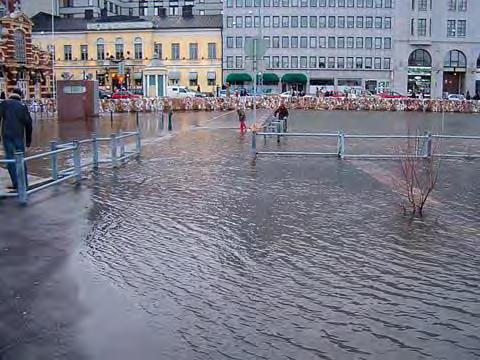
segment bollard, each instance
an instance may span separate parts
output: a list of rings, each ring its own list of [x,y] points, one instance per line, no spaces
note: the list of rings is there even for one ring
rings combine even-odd
[[[251,153],[252,157],[256,157],[257,156],[256,139],[256,131],[252,131],[252,136],[251,149]]]
[[[53,181],[58,180],[58,155],[55,151],[57,150],[57,141],[50,141],[50,147],[52,152],[51,157],[51,167],[52,179],[55,180]]]
[[[282,124],[280,119],[277,124],[277,143],[280,143],[281,134]]]
[[[92,141],[93,163],[93,167],[96,171],[98,169],[99,163],[99,159],[98,142],[96,134],[97,133],[93,133],[92,136]]]
[[[141,154],[141,134],[139,130],[137,128],[137,131],[135,135],[136,137],[136,150],[137,156],[140,156]]]
[[[16,169],[17,193],[18,193],[19,201],[22,205],[27,203],[28,195],[27,190],[28,192],[27,185],[27,174],[25,173],[24,154],[21,152],[17,152],[14,154]]]
[[[112,133],[110,137],[111,158],[112,165],[114,168],[117,167],[117,141],[116,134],[114,133]]]
[[[173,125],[172,127],[172,122],[173,112],[171,111],[169,111],[168,118],[168,131],[172,131]]]
[[[138,130],[139,126],[139,113],[140,112],[136,111],[136,127]]]
[[[113,110],[110,110],[110,115],[111,127],[113,127]]]
[[[73,158],[74,168],[75,180],[77,184],[79,184],[81,180],[81,161],[80,148],[80,144],[78,140],[74,140],[73,143],[74,148],[73,151]]]
[[[337,150],[338,158],[340,159],[344,159],[345,143],[345,136],[343,130],[339,130],[338,134],[337,143]]]

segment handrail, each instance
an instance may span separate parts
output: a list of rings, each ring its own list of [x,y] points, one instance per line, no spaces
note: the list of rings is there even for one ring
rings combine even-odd
[[[141,154],[141,134],[139,128],[135,131],[121,132],[111,134],[110,137],[98,137],[93,133],[91,138],[78,141],[76,140],[62,144],[58,144],[55,140],[50,142],[51,150],[26,157],[22,152],[17,152],[14,159],[0,159],[0,163],[15,164],[15,170],[18,190],[14,193],[6,193],[0,192],[0,197],[18,197],[21,204],[26,204],[29,195],[72,179],[74,179],[78,185],[82,178],[82,170],[90,166],[97,170],[99,164],[109,163],[114,167],[128,159],[134,156],[138,158]],[[25,171],[25,164],[30,161],[47,158],[50,157],[51,170],[51,176],[43,181],[40,185],[30,189],[27,186],[27,175]],[[58,155],[62,153],[71,153],[73,161],[73,167],[71,166],[66,169],[59,170],[58,165]],[[109,142],[111,157],[104,158],[100,158],[99,144],[102,142]],[[87,145],[91,146],[92,156],[92,160],[86,160],[83,157],[83,164],[80,150],[81,146]],[[128,138],[135,139],[134,149],[126,149],[124,140]],[[121,156],[116,156],[118,152]]]

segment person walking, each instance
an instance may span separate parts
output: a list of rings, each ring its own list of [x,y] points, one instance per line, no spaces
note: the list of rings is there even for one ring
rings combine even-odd
[[[471,95],[469,91],[467,91],[466,96],[466,100],[471,100]]]
[[[0,103],[0,119],[3,145],[6,159],[14,159],[15,152],[21,152],[25,153],[25,146],[30,148],[32,135],[32,120],[29,112],[26,106],[22,102],[23,92],[16,87],[8,99]],[[17,189],[16,167],[14,163],[8,163],[7,167],[12,183],[12,189]],[[25,177],[26,175],[26,167],[25,169]]]
[[[278,114],[278,119],[280,120],[288,118],[289,114],[288,110],[285,105],[283,101],[275,111],[274,114],[275,118]]]
[[[237,111],[238,117],[240,124],[240,131],[243,132],[247,130],[246,123],[246,115],[244,110],[240,108]]]

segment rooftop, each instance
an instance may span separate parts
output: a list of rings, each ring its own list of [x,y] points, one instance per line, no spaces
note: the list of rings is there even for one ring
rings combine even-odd
[[[177,16],[155,17],[148,17],[128,16],[122,15],[120,16],[110,16],[103,18],[95,18],[91,19],[79,18],[62,18],[54,15],[54,28],[55,32],[85,31],[93,29],[114,29],[116,30],[134,28],[135,29],[148,29],[152,28],[161,29],[182,29],[205,28],[222,28],[222,15],[206,15],[187,17]],[[34,23],[33,32],[51,32],[52,28],[52,15],[41,11],[30,19]],[[114,28],[110,27],[115,24]]]

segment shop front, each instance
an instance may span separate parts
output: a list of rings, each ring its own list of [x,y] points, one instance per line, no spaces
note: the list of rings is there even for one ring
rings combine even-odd
[[[301,73],[288,73],[284,75],[283,75],[281,80],[282,84],[282,90],[283,92],[293,90],[293,91],[304,92],[306,89],[306,85],[308,81],[307,77],[305,74]]]
[[[431,77],[432,79],[431,71],[431,67],[422,67],[408,66],[408,83],[407,88],[408,94],[413,94],[420,95],[425,98],[430,98],[431,94]]]
[[[444,60],[443,79],[443,93],[445,97],[449,94],[463,94],[465,91],[465,86],[466,66],[467,62],[466,57],[464,53],[458,50],[450,50],[447,54]]]

